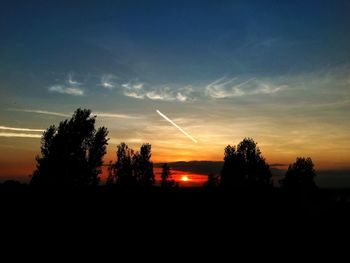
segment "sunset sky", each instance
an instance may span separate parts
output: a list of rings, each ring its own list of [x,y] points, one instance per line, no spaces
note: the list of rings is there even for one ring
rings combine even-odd
[[[108,127],[110,139],[106,161],[115,160],[116,145],[123,141],[136,150],[144,142],[152,143],[153,162],[201,160],[222,160],[224,147],[228,144],[237,144],[245,137],[254,137],[268,162],[286,164],[291,163],[298,156],[311,156],[318,169],[350,169],[350,1],[342,1],[190,1],[4,1],[0,5],[0,178],[28,176],[35,167],[35,155],[39,153],[41,130],[66,118],[78,107],[91,109],[97,116],[97,124]],[[198,142],[194,142],[158,114],[156,109],[165,114]]]

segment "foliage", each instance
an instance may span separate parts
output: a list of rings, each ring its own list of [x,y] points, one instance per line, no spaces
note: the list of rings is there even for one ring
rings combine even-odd
[[[210,173],[209,172],[207,181],[204,185],[204,187],[211,188],[217,187],[219,184],[219,180],[218,176],[212,173]]]
[[[171,180],[171,169],[167,163],[164,163],[162,167],[161,178],[161,186],[166,188],[167,187],[171,187],[175,185],[175,184],[174,180]]]
[[[117,146],[117,160],[115,164],[109,164],[109,175],[107,179],[107,184],[117,184],[125,186],[133,186],[137,185],[147,187],[152,186],[155,182],[155,178],[153,170],[153,164],[150,159],[151,157],[151,144],[143,144],[140,149],[140,152],[134,152],[126,143],[122,143]]]
[[[221,172],[221,176],[220,185],[226,187],[266,186],[271,186],[271,177],[272,175],[269,166],[262,155],[260,150],[255,141],[251,138],[245,138],[237,146],[232,146],[228,145],[225,149],[224,158],[224,164]]]
[[[102,127],[95,131],[95,116],[91,116],[91,110],[79,109],[76,110],[71,119],[62,121],[57,128],[53,125],[48,128],[43,134],[41,141],[41,155],[36,157],[37,167],[32,176],[31,180],[31,184],[36,185],[69,186],[77,186],[98,185],[100,177],[102,161],[103,157],[106,153],[107,138],[108,132],[106,128]]]
[[[294,163],[290,165],[289,166],[284,179],[280,182],[282,183],[282,187],[290,189],[308,189],[315,188],[316,186],[314,179],[316,175],[316,172],[314,168],[314,165],[311,158],[298,157]]]

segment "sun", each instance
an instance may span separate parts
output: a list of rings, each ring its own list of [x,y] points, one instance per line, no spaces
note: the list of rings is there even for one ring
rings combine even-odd
[[[185,175],[181,177],[181,181],[186,182],[190,180],[188,177],[188,176]]]

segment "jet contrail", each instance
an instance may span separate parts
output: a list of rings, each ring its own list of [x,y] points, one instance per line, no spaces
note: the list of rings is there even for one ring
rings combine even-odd
[[[69,117],[70,115],[62,113],[57,112],[53,112],[44,110],[37,110],[33,109],[35,110],[29,109],[17,109],[11,108],[6,110],[11,111],[15,111],[22,112],[33,113],[42,114],[58,116],[65,117]]]
[[[41,132],[46,131],[42,129],[38,129],[22,128],[9,127],[5,126],[0,126],[0,130],[5,130],[20,131],[24,131],[37,132]]]
[[[170,119],[159,111],[160,110],[156,110],[157,113],[162,117],[169,122],[179,130],[190,139],[194,142],[196,143],[199,142],[195,139],[180,127]]]
[[[42,136],[38,134],[34,134],[18,133],[14,133],[0,132],[0,137],[13,137],[30,138],[41,138]]]
[[[53,112],[44,110],[26,109],[20,109],[10,108],[6,110],[9,111],[23,112],[32,113],[49,115],[65,117],[70,117],[72,113],[71,114],[67,114],[58,112]],[[135,119],[139,117],[135,116],[131,116],[123,114],[117,114],[105,112],[92,112],[91,115],[97,115],[97,117],[115,118],[128,119]]]

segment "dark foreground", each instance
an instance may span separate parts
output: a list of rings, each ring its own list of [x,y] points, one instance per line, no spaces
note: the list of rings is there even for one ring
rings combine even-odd
[[[140,223],[155,219],[160,224],[162,220],[170,222],[180,218],[179,224],[186,224],[186,218],[202,221],[211,220],[233,221],[249,219],[253,217],[280,219],[287,218],[302,219],[302,220],[322,217],[333,218],[350,217],[350,190],[344,189],[328,189],[316,190],[312,193],[288,192],[278,189],[256,190],[238,189],[227,191],[219,189],[191,188],[163,189],[156,187],[149,189],[125,189],[102,186],[92,189],[37,189],[24,185],[6,186],[0,185],[0,192],[1,206],[3,211],[21,214],[25,217],[34,217],[38,214],[53,213],[64,216],[86,214],[101,217],[105,216],[117,218],[121,220],[134,220]]]
[[[348,227],[350,220],[350,190],[318,190],[312,194],[287,193],[278,188],[262,191],[245,190],[223,191],[218,189],[184,188],[164,190],[160,188],[144,189],[127,189],[110,188],[101,186],[94,189],[34,189],[21,184],[21,186],[0,186],[1,215],[0,220],[2,238],[13,247],[33,245],[40,252],[46,247],[52,248],[52,242],[58,243],[56,253],[62,253],[61,247],[72,247],[74,252],[79,244],[84,244],[84,256],[91,252],[102,253],[104,249],[119,253],[124,250],[116,243],[122,243],[124,247],[133,249],[133,253],[128,253],[128,257],[141,256],[137,252],[139,248],[151,248],[151,256],[162,247],[169,258],[186,251],[196,254],[206,255],[210,253],[219,254],[225,244],[232,246],[227,250],[231,255],[245,249],[268,247],[267,254],[271,256],[276,246],[285,246],[285,241],[293,243],[296,238],[299,247],[306,248],[315,241],[331,243],[340,236],[348,237],[344,227]],[[336,238],[324,239],[326,234],[336,235]],[[94,251],[96,246],[102,247],[102,250]],[[231,245],[234,243],[240,244],[239,247]],[[200,247],[195,251],[193,247]],[[250,256],[250,252],[244,256]]]

